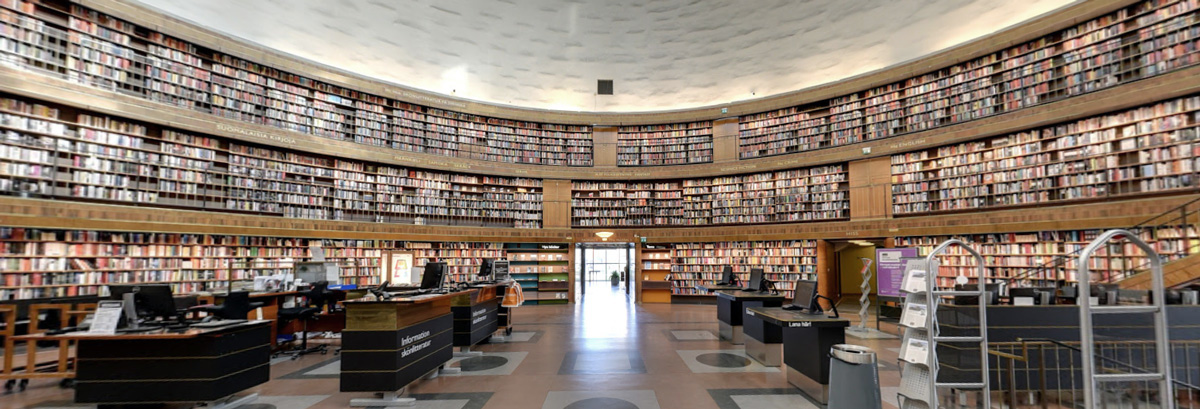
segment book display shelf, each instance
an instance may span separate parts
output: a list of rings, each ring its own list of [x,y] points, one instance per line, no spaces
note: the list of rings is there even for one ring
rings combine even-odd
[[[1200,96],[1191,96],[1110,114],[1038,129],[893,156],[891,169],[894,215],[907,215],[969,210],[992,207],[1027,206],[1053,202],[1112,199],[1141,195],[1194,190],[1200,185],[1200,141],[1196,138],[1200,125]]]
[[[713,126],[710,120],[690,123],[635,126],[623,126],[618,128],[617,166],[651,166],[711,163],[713,159]]]
[[[747,159],[815,150],[922,131],[990,116],[1063,99],[1153,76],[1200,63],[1200,2],[1196,0],[1146,0],[1082,23],[1056,33],[913,78],[816,103],[742,116],[739,125],[739,158]]]
[[[572,227],[697,226],[840,220],[849,218],[849,201],[846,164],[825,166],[733,176],[635,183],[572,181]]]
[[[953,238],[964,240],[984,256],[988,282],[1008,281],[1010,286],[1048,286],[1077,282],[1077,254],[1104,230],[1074,230],[945,236],[899,237],[894,240],[897,247],[915,247],[923,257],[936,246],[946,240]],[[1093,272],[1092,282],[1109,282],[1109,279],[1130,270],[1148,269],[1148,261],[1137,247],[1127,242],[1119,242],[1108,246],[1097,252],[1090,261],[1089,269]],[[1165,260],[1174,260],[1188,255],[1188,249],[1200,245],[1200,237],[1195,226],[1159,226],[1138,232],[1141,238],[1154,247]],[[942,254],[937,280],[938,287],[954,287],[955,276],[965,275],[973,284],[979,279],[973,257],[956,246]]]
[[[522,287],[526,300],[525,305],[553,304],[566,304],[569,299],[569,275],[573,270],[574,252],[570,245],[562,243],[506,243],[504,247],[510,264],[510,274]]]
[[[694,297],[715,297],[710,294],[704,294],[694,288],[698,285],[711,285],[720,280],[723,266],[730,265],[741,282],[747,283],[751,268],[764,268],[764,278],[774,281],[777,289],[787,298],[792,299],[795,281],[802,278],[815,281],[818,263],[817,240],[788,240],[784,241],[742,241],[669,244],[671,250],[670,263],[673,301]],[[647,261],[644,257],[639,263]]]
[[[640,280],[640,301],[644,303],[670,303],[674,285],[670,278],[672,272],[671,265],[671,249],[669,245],[641,244],[640,255],[637,267],[637,276]]]
[[[237,212],[299,218],[395,223],[530,228],[540,228],[542,215],[542,180],[470,175],[408,169],[273,148],[259,147],[209,136],[189,134],[111,117],[94,115],[0,94],[0,194]]]
[[[133,96],[228,118],[317,136],[404,151],[497,162],[557,166],[593,166],[591,126],[533,123],[472,115],[411,104],[321,82],[234,57],[99,13],[78,5],[59,7],[47,2],[0,0],[0,65],[21,68]]]

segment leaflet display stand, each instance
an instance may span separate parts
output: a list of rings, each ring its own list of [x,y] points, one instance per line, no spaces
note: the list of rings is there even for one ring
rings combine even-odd
[[[901,372],[900,409],[935,409],[939,408],[938,388],[946,388],[957,390],[979,390],[977,407],[990,408],[989,375],[987,349],[987,324],[985,286],[982,277],[986,277],[983,256],[960,240],[951,239],[934,248],[924,260],[907,262],[901,290],[907,293],[904,313],[900,324],[905,328],[900,357],[905,364]],[[937,381],[939,368],[937,345],[941,342],[960,344],[965,343],[978,343],[980,350],[980,383],[943,383]],[[939,264],[936,257],[952,245],[958,245],[972,255],[976,263],[980,279],[977,291],[941,291],[936,287]],[[941,336],[938,324],[937,309],[943,296],[978,296],[978,336]]]

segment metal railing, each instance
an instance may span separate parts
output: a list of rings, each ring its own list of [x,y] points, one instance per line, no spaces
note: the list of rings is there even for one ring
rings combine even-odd
[[[994,362],[990,374],[1001,407],[1026,409],[1083,408],[1084,385],[1082,350],[1078,342],[1064,342],[1050,339],[1030,338],[1015,342],[991,343],[988,352]],[[1165,398],[1174,400],[1175,407],[1183,409],[1200,409],[1200,386],[1195,385],[1200,379],[1200,341],[1173,341],[1171,347],[1173,380],[1172,396]],[[1154,359],[1154,343],[1150,341],[1110,341],[1097,343],[1095,358],[1098,370],[1108,373],[1147,373],[1157,364]],[[1106,409],[1128,408],[1135,409],[1161,407],[1163,400],[1153,382],[1127,382],[1107,385],[1101,390],[1097,408]]]

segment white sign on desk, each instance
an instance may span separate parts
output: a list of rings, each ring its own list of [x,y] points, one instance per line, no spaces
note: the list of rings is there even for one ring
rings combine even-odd
[[[107,300],[105,301],[100,301],[94,315],[91,325],[88,332],[91,334],[105,334],[110,335],[115,334],[116,330],[119,326],[123,309],[123,301]]]

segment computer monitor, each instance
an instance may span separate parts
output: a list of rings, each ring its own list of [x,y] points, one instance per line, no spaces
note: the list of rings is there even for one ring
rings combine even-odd
[[[1026,287],[1024,288],[1013,288],[1009,289],[1009,297],[1013,305],[1050,305],[1055,303],[1057,295],[1057,287]]]
[[[720,283],[730,285],[737,285],[737,276],[734,274],[732,266],[727,265],[723,267],[722,272]]]
[[[493,273],[493,279],[496,281],[505,281],[510,278],[509,265],[509,261],[504,259],[500,259],[498,260],[494,260],[492,269]]]
[[[1091,284],[1090,289],[1091,297],[1095,297],[1097,305],[1114,305],[1118,304],[1118,296],[1119,284]],[[1084,300],[1087,302],[1091,302],[1091,300]]]
[[[306,284],[314,284],[322,281],[333,282],[337,282],[337,274],[335,270],[331,271],[331,268],[335,268],[334,263],[318,262],[296,262],[293,267],[295,278],[299,279]]]
[[[482,281],[487,281],[493,279],[494,271],[494,264],[495,260],[490,258],[483,258],[478,270],[477,274],[477,278]]]
[[[988,305],[999,305],[1002,288],[1001,284],[997,283],[985,283],[985,293]],[[953,305],[974,305],[978,304],[978,296],[966,295],[968,296],[955,296],[953,300]],[[955,291],[978,291],[978,284],[970,283],[968,284],[955,284]]]
[[[823,312],[818,302],[817,280],[810,281],[801,279],[796,281],[794,289],[794,297],[792,301],[792,305],[806,311],[811,314],[818,314]]]
[[[762,268],[752,268],[750,274],[749,282],[745,289],[749,291],[757,291],[761,290],[764,273]]]
[[[445,262],[428,262],[425,266],[420,287],[420,289],[437,289],[442,287],[447,265]]]
[[[170,285],[108,285],[111,300],[123,300],[125,294],[134,294],[135,309],[139,317],[160,317],[166,319],[178,316],[172,291]]]

